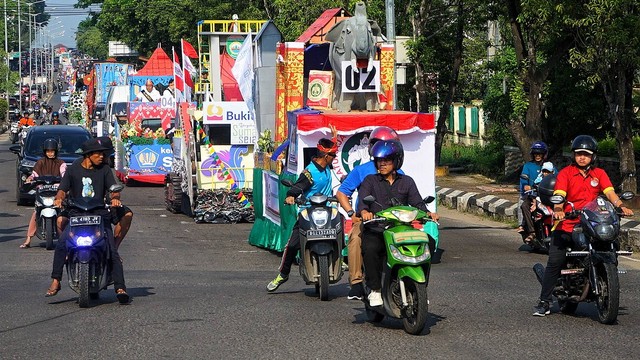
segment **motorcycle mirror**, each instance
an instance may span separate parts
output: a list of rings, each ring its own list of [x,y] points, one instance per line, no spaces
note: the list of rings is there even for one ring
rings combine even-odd
[[[365,197],[361,200],[366,204],[369,205],[371,205],[376,202],[376,198],[372,195],[369,195]]]
[[[20,153],[21,147],[20,145],[13,145],[9,147],[9,150],[13,153],[17,155],[21,154]]]
[[[109,188],[109,192],[112,193],[116,192],[120,192],[124,189],[124,185],[120,184],[114,184]]]
[[[633,192],[629,191],[625,191],[618,197],[623,200],[630,200],[634,198],[635,196],[635,194]]]
[[[553,204],[561,204],[565,202],[565,198],[561,195],[554,195],[550,197],[550,202]]]
[[[435,199],[436,198],[432,196],[428,196],[423,199],[424,203],[428,204],[433,202]]]
[[[287,187],[291,187],[293,186],[293,182],[291,180],[287,179],[281,179],[281,184]]]
[[[521,173],[520,178],[525,180],[529,180],[529,178],[527,174],[522,174]]]

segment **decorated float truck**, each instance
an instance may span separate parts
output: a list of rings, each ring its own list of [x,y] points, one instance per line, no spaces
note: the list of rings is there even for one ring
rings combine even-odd
[[[116,154],[115,155],[115,171],[121,181],[128,183],[132,180],[145,183],[164,184],[165,176],[171,171],[173,159],[173,153],[170,141],[166,137],[164,130],[169,127],[176,114],[175,108],[163,108],[160,103],[128,102],[128,120],[126,124],[116,126],[114,133]]]

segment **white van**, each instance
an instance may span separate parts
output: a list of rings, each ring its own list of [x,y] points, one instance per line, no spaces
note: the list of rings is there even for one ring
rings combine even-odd
[[[122,85],[120,86],[112,86],[109,91],[107,98],[105,109],[106,114],[105,115],[104,120],[109,121],[110,125],[113,126],[115,121],[119,120],[126,122],[127,110],[127,103],[129,102],[130,92],[130,85]]]

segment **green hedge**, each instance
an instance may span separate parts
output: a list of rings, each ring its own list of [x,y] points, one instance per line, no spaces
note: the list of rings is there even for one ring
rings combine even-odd
[[[475,145],[467,146],[459,144],[449,144],[443,146],[441,152],[440,165],[452,167],[464,167],[466,171],[482,174],[494,178],[498,177],[503,173],[504,161],[504,151],[496,145],[489,144],[485,146]]]

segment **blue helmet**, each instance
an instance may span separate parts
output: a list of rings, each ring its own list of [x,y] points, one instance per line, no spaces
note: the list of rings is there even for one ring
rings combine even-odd
[[[392,159],[394,166],[394,170],[399,170],[403,163],[404,157],[404,153],[402,144],[397,140],[382,140],[376,142],[371,149],[371,155],[374,159],[374,164],[377,170],[378,166],[376,160],[381,158]]]
[[[546,144],[542,141],[537,141],[532,144],[532,145],[530,149],[530,154],[532,155],[537,154],[541,154],[544,156],[546,156],[548,152],[548,148]]]

